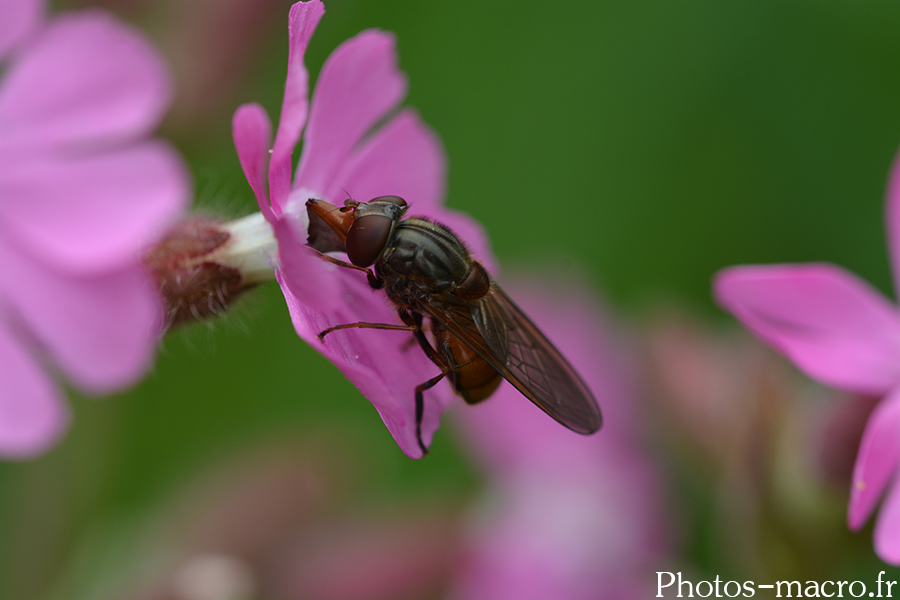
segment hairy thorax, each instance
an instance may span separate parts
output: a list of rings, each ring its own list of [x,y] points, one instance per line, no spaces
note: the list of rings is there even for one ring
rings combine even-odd
[[[434,296],[455,288],[469,275],[473,262],[466,248],[455,235],[442,225],[421,218],[413,217],[399,224],[392,243],[376,266],[376,275],[385,281],[385,291],[393,301],[413,306]]]

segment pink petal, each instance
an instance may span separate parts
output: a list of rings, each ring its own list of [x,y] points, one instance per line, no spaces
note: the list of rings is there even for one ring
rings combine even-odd
[[[401,101],[406,92],[406,79],[398,68],[394,36],[383,32],[370,30],[361,33],[345,42],[332,53],[323,68],[317,82],[295,185],[318,191],[332,189],[339,173],[351,152],[383,117]]]
[[[444,200],[446,173],[446,158],[440,141],[434,132],[424,124],[413,109],[404,109],[386,125],[375,133],[360,149],[353,151],[331,188],[323,191],[325,197],[340,198],[346,189],[353,198],[364,201],[383,195],[396,195],[405,199],[416,212],[439,206]]]
[[[363,274],[347,270],[334,276],[341,286],[340,300],[329,313],[313,310],[293,297],[290,284],[280,281],[296,331],[300,336],[332,362],[360,391],[373,404],[403,452],[412,459],[422,456],[415,434],[415,387],[439,373],[438,369],[412,340],[412,334],[402,331],[388,331],[373,329],[352,329],[332,332],[321,343],[315,335],[333,325],[364,321],[378,323],[401,324],[397,314],[386,304],[384,293],[370,289]],[[454,395],[447,383],[443,382],[425,392],[425,406],[422,425],[422,438],[427,446],[439,426],[440,416],[454,399]]]
[[[257,199],[260,209],[267,221],[272,222],[274,218],[267,194],[266,177],[266,168],[269,157],[268,151],[271,138],[271,123],[267,114],[260,105],[254,103],[240,106],[234,115],[232,125],[234,144],[244,173]]]
[[[831,386],[851,392],[878,395],[886,392],[900,383],[900,314],[884,297],[856,276],[836,266],[825,264],[744,266],[727,269],[717,275],[714,285],[718,302],[729,310],[757,335],[788,357],[809,376]]]
[[[0,196],[5,200],[0,206],[0,229],[43,260],[73,272],[96,272],[134,262],[186,205],[189,194],[187,175],[177,154],[168,146],[159,142],[148,142],[138,146],[111,153],[82,158],[32,160],[11,164],[0,170]]]
[[[874,545],[877,555],[886,562],[896,566],[900,565],[900,484],[895,481],[882,506],[877,520],[874,532]],[[896,435],[896,428],[893,435]]]
[[[44,2],[40,0],[0,0],[0,15],[4,15],[0,22],[0,59],[5,58],[7,54],[38,28],[44,11]]]
[[[890,479],[894,476],[900,455],[900,389],[896,389],[876,407],[871,415],[866,426],[855,463],[848,512],[848,524],[851,529],[859,529],[866,522]]]
[[[308,101],[308,74],[303,61],[306,48],[311,37],[324,12],[324,5],[318,0],[307,2],[298,2],[292,6],[289,17],[289,62],[283,104],[269,168],[269,184],[272,203],[278,213],[282,203],[288,196],[291,186],[291,156],[305,124],[309,108]]]
[[[895,290],[900,291],[900,152],[893,162],[887,186],[885,212],[886,234],[894,278]]]
[[[278,243],[279,283],[289,288],[294,301],[302,304],[311,310],[326,312],[342,302],[341,287],[338,278],[344,275],[340,267],[325,262],[306,246],[306,231],[296,231],[295,226],[288,218],[273,221],[273,230]]]
[[[171,95],[170,83],[165,66],[155,49],[136,31],[122,25],[106,14],[94,11],[83,11],[56,18],[42,35],[4,76],[0,98],[0,153],[5,159],[11,155],[19,156],[27,150],[68,143],[70,150],[80,150],[135,138],[151,130],[159,121]]]
[[[131,383],[146,372],[153,359],[162,321],[162,309],[158,295],[148,275],[138,265],[94,277],[75,277],[50,272],[7,247],[0,246],[0,264],[4,264],[4,280],[0,285],[0,295],[8,299],[14,314],[23,319],[22,328],[31,332],[70,379],[87,392],[103,393],[118,389]]]
[[[40,367],[4,326],[0,322],[0,456],[7,458],[29,458],[47,449],[62,435],[69,421],[69,413],[56,388]]]

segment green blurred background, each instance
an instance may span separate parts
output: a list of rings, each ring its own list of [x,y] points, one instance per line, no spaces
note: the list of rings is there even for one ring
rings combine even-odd
[[[883,189],[900,135],[900,3],[888,0],[758,0],[751,2],[619,0],[576,3],[326,0],[326,12],[306,55],[314,79],[327,55],[343,40],[370,26],[394,31],[410,86],[409,101],[441,136],[449,158],[448,204],[484,223],[501,264],[519,270],[560,260],[585,276],[605,295],[615,313],[637,322],[657,305],[677,302],[721,324],[729,321],[710,300],[710,278],[718,268],[737,263],[824,260],[848,267],[892,295],[883,231]],[[426,461],[404,458],[373,409],[337,371],[293,334],[279,290],[272,283],[251,294],[231,316],[174,332],[164,340],[154,373],[132,391],[100,402],[71,393],[74,421],[65,441],[38,460],[0,466],[0,597],[38,598],[77,586],[76,558],[96,532],[148,509],[208,465],[265,439],[329,439],[322,453],[340,446],[369,465],[371,473],[356,500],[420,492],[437,496],[466,496],[477,484],[450,435],[439,433]],[[255,202],[240,170],[230,137],[231,113],[243,102],[258,101],[277,119],[286,68],[288,0],[70,0],[57,8],[101,5],[144,30],[162,49],[176,73],[178,93],[161,133],[176,144],[192,167],[199,210],[235,216],[253,211]],[[858,535],[861,551],[870,558],[868,533]]]

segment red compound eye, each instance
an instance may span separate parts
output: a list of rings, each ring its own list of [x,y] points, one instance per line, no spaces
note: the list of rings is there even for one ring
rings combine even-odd
[[[362,267],[368,267],[374,264],[385,248],[393,225],[393,220],[385,216],[372,214],[360,217],[352,225],[347,235],[346,245],[348,258],[352,264]]]

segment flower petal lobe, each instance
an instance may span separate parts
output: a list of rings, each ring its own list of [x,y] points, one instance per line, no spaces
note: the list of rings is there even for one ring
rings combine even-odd
[[[291,156],[305,125],[309,109],[308,94],[308,72],[304,64],[304,55],[308,44],[320,19],[324,13],[324,5],[318,0],[307,2],[298,2],[292,6],[289,17],[289,51],[288,70],[281,113],[269,167],[269,184],[272,204],[278,211],[289,193],[291,186]]]
[[[83,151],[131,140],[149,132],[159,121],[170,100],[171,86],[165,66],[158,54],[140,34],[99,11],[84,11],[56,18],[5,75],[0,96],[0,154],[5,157],[14,147],[16,156],[36,149],[57,148],[63,145],[70,151]]]
[[[406,77],[399,71],[394,38],[391,34],[369,29],[345,42],[334,51],[324,65],[316,85],[311,105],[310,116],[296,180],[305,187],[317,190],[331,189],[336,177],[352,151],[377,123],[406,96]]]
[[[881,497],[900,460],[900,437],[897,433],[900,429],[900,389],[893,392],[878,405],[869,418],[861,441],[854,468],[851,493],[848,509],[848,524],[851,529],[859,529],[866,521]]]
[[[42,369],[5,327],[0,324],[0,456],[7,458],[30,458],[50,447],[60,436],[65,429],[69,419],[69,414],[56,388]]]
[[[885,298],[858,277],[836,266],[825,264],[802,265],[743,266],[726,269],[718,274],[714,284],[717,300],[767,343],[782,352],[811,377],[836,388],[856,393],[883,394],[900,383],[900,314]]]

